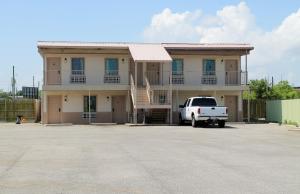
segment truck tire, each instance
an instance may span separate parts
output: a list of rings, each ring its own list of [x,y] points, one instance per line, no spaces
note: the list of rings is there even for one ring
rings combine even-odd
[[[221,120],[222,121],[218,121],[218,124],[219,128],[224,128],[225,126],[225,121]]]
[[[196,121],[194,115],[192,115],[192,127],[196,128],[198,126],[198,122]]]
[[[182,117],[180,113],[179,118],[179,125],[183,125],[184,124],[184,120],[182,120]]]

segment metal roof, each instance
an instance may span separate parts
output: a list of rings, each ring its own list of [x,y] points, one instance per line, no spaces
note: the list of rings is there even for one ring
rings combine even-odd
[[[141,46],[140,47],[146,50],[146,47],[152,48],[155,46],[163,47],[167,49],[187,49],[185,50],[193,49],[191,50],[197,49],[201,50],[201,49],[205,50],[206,49],[217,49],[215,50],[222,49],[226,49],[231,50],[229,49],[237,50],[235,49],[242,50],[252,50],[255,48],[249,44],[245,44],[225,43],[141,43],[119,42],[82,42],[60,41],[39,41],[37,44],[38,48],[113,48],[128,49],[130,46],[135,47]]]
[[[158,62],[170,62],[173,60],[165,49],[161,44],[130,44],[129,47],[130,52],[132,57],[135,62],[143,62],[147,61]]]
[[[162,43],[163,46],[167,49],[187,49],[185,50],[192,49],[231,49],[247,50],[251,50],[255,49],[249,44],[242,44],[224,43]]]

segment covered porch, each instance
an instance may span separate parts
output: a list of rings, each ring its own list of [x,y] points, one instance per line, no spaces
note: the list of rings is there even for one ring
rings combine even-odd
[[[172,75],[164,72],[169,72],[172,68],[172,59],[168,53],[165,48],[160,45],[154,44],[134,44],[129,46],[130,53],[132,57],[130,64],[129,70],[130,84],[130,93],[132,101],[133,113],[133,123],[137,123],[139,119],[138,118],[138,113],[142,112],[143,113],[150,112],[154,109],[166,110],[168,115],[166,120],[170,123],[172,123],[172,82],[169,80],[172,80]]]

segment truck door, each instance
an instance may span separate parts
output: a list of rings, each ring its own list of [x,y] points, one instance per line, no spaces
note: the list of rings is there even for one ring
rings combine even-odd
[[[181,113],[180,113],[183,120],[186,120],[186,108],[188,100],[188,98],[183,105],[182,110],[181,108]]]
[[[191,120],[191,109],[190,105],[191,103],[191,99],[189,99],[186,105],[185,110],[185,119],[187,120]]]

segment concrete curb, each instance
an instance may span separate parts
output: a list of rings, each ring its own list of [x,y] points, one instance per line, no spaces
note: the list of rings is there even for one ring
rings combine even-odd
[[[125,126],[132,127],[139,127],[154,126],[180,126],[176,124],[138,124],[126,123]]]
[[[45,126],[51,126],[49,127],[54,126],[71,126],[74,124],[70,123],[62,123],[60,124],[45,124]]]
[[[90,123],[90,125],[97,126],[106,126],[117,125],[117,123]]]

